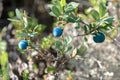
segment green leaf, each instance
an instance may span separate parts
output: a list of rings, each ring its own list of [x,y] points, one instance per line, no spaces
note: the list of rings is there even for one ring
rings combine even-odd
[[[79,23],[80,21],[80,17],[75,16],[75,15],[71,13],[67,15],[66,13],[62,18],[67,22],[76,23],[74,22]]]
[[[1,44],[0,48],[0,52],[5,52],[6,50],[7,43],[4,41],[0,41],[0,46]]]
[[[59,5],[60,1],[61,0],[52,0],[52,4],[55,5]]]
[[[52,12],[49,13],[49,14],[54,17],[58,17]]]
[[[108,1],[106,0],[101,0],[101,2],[106,3]]]
[[[8,18],[9,21],[15,22],[19,22],[19,20],[13,19]]]
[[[72,49],[74,47],[71,46],[69,46],[65,48],[64,53],[66,53]]]
[[[46,27],[47,26],[43,25],[39,24],[40,25],[35,26],[33,30],[33,32],[37,31],[38,32],[44,31]]]
[[[23,79],[24,80],[28,80],[29,72],[29,70],[25,69],[27,70],[24,70],[22,75]]]
[[[89,0],[89,1],[94,7],[96,5],[97,1],[98,0]]]
[[[61,50],[62,42],[59,40],[55,42],[55,48]]]
[[[84,37],[84,41],[87,42],[88,41],[87,37]]]
[[[93,10],[91,12],[92,17],[96,20],[99,20],[100,18],[100,16],[98,12],[99,11]]]
[[[71,36],[67,36],[65,39],[64,45],[66,46],[72,41],[72,37]]]
[[[19,34],[20,33],[20,36],[23,37],[28,37],[28,33],[23,32],[16,32]]]
[[[1,60],[0,61],[2,62],[0,62],[2,66],[5,66],[7,64],[8,60],[8,54],[5,52],[1,54]]]
[[[74,24],[75,28],[75,29],[79,29],[80,27],[80,23],[76,23]]]
[[[72,8],[75,9],[79,6],[79,3],[74,2],[70,2],[69,5],[72,5]]]
[[[114,18],[112,17],[106,17],[108,18],[104,18],[103,21],[106,23],[111,24],[114,20]]]
[[[38,32],[34,32],[32,33],[28,33],[28,36],[33,37],[38,36]]]
[[[23,23],[25,28],[29,27],[28,26],[28,22],[27,17],[23,17],[23,19],[24,23]]]
[[[26,17],[27,18],[23,18],[25,19],[24,22],[25,22],[26,21],[26,25],[28,30],[32,30],[33,31],[35,26],[38,25],[38,20],[36,18]],[[25,23],[24,23],[24,24],[25,24]]]
[[[56,15],[54,16],[58,17],[62,14],[61,13],[57,7],[58,6],[53,6],[51,10],[52,10],[52,12]]]
[[[54,42],[55,44],[55,42],[54,38],[50,35],[46,37],[44,37],[42,38],[40,46],[42,47],[40,48],[46,49],[50,48],[50,47]]]
[[[68,80],[72,80],[73,79],[72,72],[71,71],[67,71],[68,79]]]
[[[93,28],[94,27],[93,24],[89,24],[89,30],[91,31]]]
[[[108,30],[110,29],[108,27],[110,26],[99,26],[100,30],[104,30],[103,29],[107,31]]]
[[[67,20],[67,22],[70,22],[73,23],[77,21],[72,17],[68,17]]]
[[[73,2],[71,2],[65,6],[64,9],[65,13],[68,14],[75,10],[79,5],[80,4]]]
[[[64,10],[66,14],[68,14],[74,10],[72,7],[73,6],[65,6]]]
[[[51,9],[53,6],[53,4],[48,4],[47,6]]]
[[[87,34],[89,30],[87,25],[84,25],[84,33]]]
[[[9,71],[10,70],[8,65],[4,66],[3,65],[1,69],[2,73],[2,76],[0,75],[2,79],[3,80],[10,80]]]
[[[61,0],[60,3],[61,7],[64,7],[66,4],[66,0]]]
[[[18,19],[22,19],[22,16],[18,8],[17,10],[16,8],[15,12]]]
[[[53,66],[49,66],[46,68],[47,72],[53,72],[57,69]]]
[[[100,17],[104,17],[107,12],[105,4],[101,2],[99,5],[99,9]]]
[[[14,16],[14,11],[12,11],[8,12],[9,19],[10,18],[14,18],[15,14]]]

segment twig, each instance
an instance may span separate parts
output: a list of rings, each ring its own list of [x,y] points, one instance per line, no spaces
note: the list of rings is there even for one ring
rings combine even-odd
[[[78,34],[77,36],[73,36],[73,37],[84,36],[88,35],[95,31],[99,29],[99,27],[98,27],[96,28],[95,28],[89,32],[85,34]]]
[[[86,23],[82,20],[80,20],[81,23],[86,25],[88,26],[90,25]]]
[[[68,58],[70,59],[65,59],[60,65],[59,63],[59,67],[55,70],[58,71],[59,71],[59,70],[63,64],[64,64],[72,59],[76,57],[75,55],[74,57]],[[60,59],[65,58],[65,56],[64,56]]]
[[[73,37],[84,36],[88,35],[95,31],[99,29],[99,25],[96,25],[98,26],[87,33],[83,34],[78,34],[77,36],[73,36]],[[88,26],[90,25],[86,23],[82,20],[80,20],[81,23]]]
[[[42,51],[41,51],[37,49],[31,45],[29,45],[31,48],[38,52],[41,58],[43,58]]]

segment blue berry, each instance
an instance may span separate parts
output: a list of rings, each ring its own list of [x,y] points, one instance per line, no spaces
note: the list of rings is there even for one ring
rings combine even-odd
[[[24,49],[23,50],[27,48],[28,44],[29,43],[25,40],[20,40],[19,44],[18,42],[18,46],[20,49]]]
[[[60,37],[62,35],[63,31],[63,29],[59,27],[55,27],[53,30],[53,36],[58,37]]]
[[[93,42],[100,43],[104,42],[105,38],[105,35],[101,32],[98,32],[94,33],[93,39],[95,41]]]

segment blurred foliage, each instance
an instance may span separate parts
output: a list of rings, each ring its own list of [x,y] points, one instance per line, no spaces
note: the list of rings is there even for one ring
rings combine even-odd
[[[36,18],[34,18],[28,17],[25,11],[24,12],[20,12],[17,8],[15,12],[16,13],[16,17],[14,20],[14,17],[12,18],[7,19],[13,22],[11,23],[15,26],[16,30],[16,34],[17,32],[16,37],[19,39],[28,39],[32,37],[35,37],[40,36],[45,29],[46,26],[44,25],[38,24],[38,22]],[[11,18],[11,15],[10,16]]]
[[[49,36],[42,38],[41,42],[41,46],[40,44],[41,48],[45,49],[49,49],[54,42],[55,41],[53,37],[50,35]]]
[[[28,70],[24,70],[23,72],[23,76],[22,74],[23,77],[23,80],[28,80],[29,71]]]
[[[0,45],[2,46],[0,47],[0,65],[1,65],[1,68],[0,68],[0,76],[2,76],[2,80],[9,80],[9,73],[8,72],[9,72],[9,67],[8,67],[8,53],[6,51],[7,44],[6,41],[3,41],[0,36]],[[2,32],[1,32],[2,33]],[[1,35],[2,35],[2,34]]]

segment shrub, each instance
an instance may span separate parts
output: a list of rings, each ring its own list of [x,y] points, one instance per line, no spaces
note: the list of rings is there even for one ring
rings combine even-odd
[[[46,64],[50,64],[50,61],[57,61],[57,63],[55,66],[51,65],[47,66],[45,70],[47,70],[48,74],[49,72],[56,73],[60,69],[63,64],[76,57],[76,55],[83,55],[79,53],[81,53],[85,52],[87,49],[85,45],[84,44],[87,40],[87,35],[92,35],[93,37],[94,42],[99,43],[104,42],[105,38],[105,36],[109,36],[108,33],[110,30],[114,29],[114,27],[112,23],[114,22],[114,18],[108,15],[107,9],[105,5],[106,2],[101,0],[98,1],[96,7],[93,6],[91,9],[87,10],[86,9],[85,15],[83,14],[79,14],[78,11],[77,11],[80,4],[75,2],[66,3],[66,0],[52,0],[52,3],[49,5],[50,11],[51,9],[50,14],[51,16],[55,17],[55,25],[53,29],[53,37],[51,34],[46,37],[43,37],[42,34],[46,27],[44,25],[40,24],[37,23],[36,19],[31,18],[26,15],[25,11],[23,12],[16,9],[16,19],[10,19],[8,20],[12,21],[13,25],[18,27],[15,27],[17,31],[16,30],[17,34],[16,37],[21,40],[23,41],[19,43],[18,44],[20,49],[26,49],[27,47],[27,46],[30,47],[26,50],[32,49],[35,51],[36,51],[40,54],[36,55],[39,56],[42,60],[46,61]],[[65,35],[67,36],[61,35],[64,33],[63,31],[65,27],[66,23],[67,25],[68,23],[75,24],[75,29],[83,33],[79,33],[78,31],[79,34],[75,36]],[[73,40],[74,37],[80,37],[83,39],[81,43],[83,43],[82,44],[81,48],[75,47],[70,44]],[[46,55],[51,53],[51,54],[56,55],[57,55],[57,59],[56,56],[52,57]],[[65,57],[70,50],[71,55],[68,56],[70,57]],[[28,43],[25,41],[22,40],[27,40],[28,42]],[[49,52],[51,49],[53,50],[49,53]],[[82,49],[85,47],[85,48],[83,51]],[[61,27],[56,27],[56,26],[60,26]],[[28,44],[29,42],[29,46],[28,45]],[[45,53],[48,52],[47,54]]]

